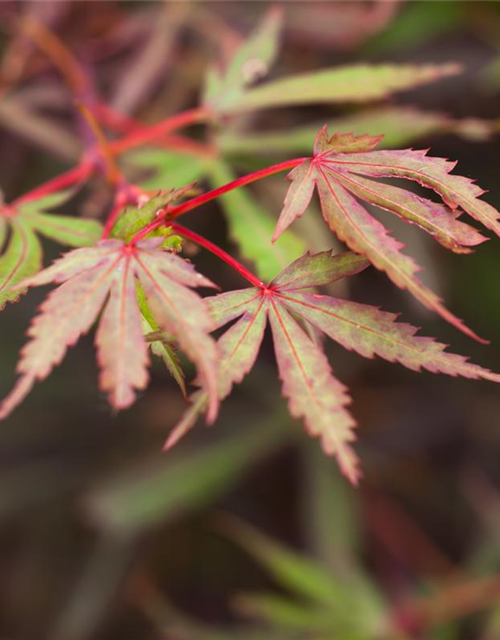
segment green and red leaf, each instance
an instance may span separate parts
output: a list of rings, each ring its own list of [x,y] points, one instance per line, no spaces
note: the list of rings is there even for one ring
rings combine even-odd
[[[465,357],[445,352],[446,346],[429,338],[417,336],[417,328],[396,321],[397,316],[370,306],[305,291],[357,273],[370,264],[365,257],[349,252],[333,256],[329,251],[314,255],[306,254],[283,270],[268,287],[227,292],[207,299],[215,326],[220,327],[232,321],[237,320],[218,340],[220,358],[218,394],[221,401],[230,393],[233,384],[240,382],[254,365],[268,319],[271,327],[276,357],[284,395],[288,398],[290,414],[303,418],[309,434],[321,438],[323,450],[330,455],[335,455],[344,474],[355,484],[360,476],[356,455],[352,449],[355,421],[347,409],[350,399],[345,386],[334,377],[319,340],[313,340],[299,323],[312,326],[315,331],[325,334],[347,349],[352,350],[367,358],[378,356],[392,362],[397,362],[414,371],[424,370],[475,379],[481,378],[500,383],[500,375],[468,362]],[[191,396],[191,403],[167,440],[165,448],[170,448],[193,427],[206,406],[207,396],[203,380],[197,379],[201,388]]]
[[[28,333],[31,339],[22,350],[18,370],[21,376],[13,390],[0,406],[0,418],[6,417],[25,397],[36,380],[43,380],[63,358],[68,347],[74,344],[83,333],[87,332],[103,309],[96,338],[98,360],[101,371],[100,386],[108,394],[111,405],[117,409],[128,407],[135,400],[135,391],[145,388],[148,379],[147,368],[149,361],[142,323],[140,303],[137,296],[138,281],[143,286],[157,326],[173,335],[187,354],[199,366],[199,376],[208,392],[208,419],[213,421],[218,407],[217,372],[218,353],[214,341],[208,334],[214,327],[206,303],[188,287],[213,286],[211,282],[196,272],[192,266],[180,258],[161,250],[162,237],[142,240],[135,248],[116,239],[102,241],[95,247],[74,250],[64,256],[47,269],[19,283],[18,288],[62,282],[45,300]]]
[[[273,241],[297,218],[302,216],[316,188],[319,194],[323,216],[328,225],[351,250],[364,255],[379,269],[385,272],[396,285],[411,292],[418,300],[469,336],[485,343],[458,318],[445,308],[439,297],[423,284],[416,275],[420,269],[413,259],[401,252],[403,245],[390,236],[386,228],[363,207],[359,200],[394,213],[406,221],[417,225],[432,235],[444,246],[458,253],[469,253],[472,247],[486,240],[475,228],[458,219],[461,214],[459,207],[500,235],[499,213],[492,206],[478,198],[484,192],[469,179],[449,174],[454,164],[440,158],[431,158],[421,151],[373,151],[381,136],[336,134],[329,138],[325,127],[319,132],[315,144],[313,157],[295,168],[287,177],[292,181],[274,234]],[[434,190],[442,197],[444,204],[438,204],[406,190],[375,180],[388,177],[408,178]]]

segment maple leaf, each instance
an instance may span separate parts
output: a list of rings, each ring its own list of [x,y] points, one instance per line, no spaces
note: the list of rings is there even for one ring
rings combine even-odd
[[[368,358],[378,356],[392,362],[397,362],[414,371],[422,370],[475,379],[482,378],[500,383],[500,375],[468,362],[465,357],[445,352],[446,346],[427,337],[416,336],[417,329],[409,324],[395,322],[397,316],[374,307],[315,293],[307,290],[358,273],[370,264],[365,257],[348,252],[332,256],[330,251],[313,255],[307,254],[294,262],[277,276],[268,287],[262,289],[252,288],[224,293],[207,299],[215,325],[219,327],[239,318],[218,340],[220,359],[218,390],[220,401],[228,396],[234,384],[239,383],[254,365],[263,338],[266,322],[270,322],[279,373],[292,416],[304,418],[306,428],[312,436],[320,436],[325,453],[335,455],[344,474],[355,484],[359,477],[357,458],[350,445],[354,437],[355,422],[347,407],[351,402],[345,386],[334,377],[320,343],[313,341],[299,324],[298,319],[307,322],[346,348]],[[170,448],[194,425],[198,416],[204,409],[208,396],[200,380],[201,389],[192,395],[191,404],[168,438],[165,447]]]
[[[108,395],[111,405],[117,409],[126,408],[134,402],[136,390],[144,389],[148,380],[147,368],[149,360],[136,288],[140,283],[155,323],[159,328],[176,337],[180,346],[198,367],[198,375],[208,395],[208,421],[215,419],[218,405],[217,382],[217,349],[214,341],[208,334],[214,327],[207,305],[191,288],[202,286],[216,286],[194,270],[192,265],[177,256],[158,249],[164,238],[146,238],[133,247],[118,239],[103,240],[94,247],[78,249],[68,253],[40,273],[21,282],[18,287],[38,286],[53,283],[63,283],[51,292],[39,308],[41,312],[33,321],[28,333],[31,339],[23,348],[17,370],[21,376],[10,394],[0,406],[0,418],[4,418],[24,399],[36,380],[43,380],[63,358],[68,346],[75,344],[81,335],[87,332],[103,309],[96,336],[97,357],[100,368],[100,386]]]
[[[0,257],[0,310],[9,302],[15,302],[24,291],[16,286],[24,279],[38,272],[42,266],[42,249],[37,232],[59,243],[74,247],[81,247],[91,245],[99,238],[102,232],[102,226],[98,221],[56,214],[50,214],[46,211],[61,205],[73,195],[73,191],[63,191],[32,201],[22,203],[15,207],[8,205],[0,205],[0,252],[3,246],[6,234],[11,233],[4,252]]]
[[[321,130],[316,139],[313,157],[298,165],[288,176],[292,183],[286,196],[273,238],[274,242],[294,220],[303,215],[316,188],[319,194],[323,217],[333,232],[355,252],[366,255],[375,267],[385,272],[396,285],[411,292],[420,302],[468,335],[482,342],[463,322],[444,307],[440,298],[420,281],[416,274],[421,269],[410,257],[401,253],[403,245],[391,236],[386,228],[368,212],[359,199],[396,214],[406,221],[417,225],[429,233],[446,248],[458,253],[470,253],[472,247],[486,240],[476,229],[458,219],[461,214],[459,207],[489,229],[500,235],[499,212],[486,202],[478,199],[484,192],[468,178],[450,174],[455,164],[440,158],[427,157],[426,151],[407,150],[401,151],[373,151],[383,136],[337,134],[328,139],[326,127]],[[412,180],[439,193],[444,204],[437,203],[400,188],[373,179],[394,177]]]

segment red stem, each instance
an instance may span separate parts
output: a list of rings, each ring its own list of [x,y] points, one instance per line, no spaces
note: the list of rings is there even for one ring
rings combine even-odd
[[[205,121],[210,117],[210,113],[206,107],[200,107],[194,109],[188,110],[168,118],[156,124],[149,126],[144,126],[140,129],[134,131],[124,138],[111,143],[110,148],[115,154],[119,154],[136,147],[155,140],[164,136],[172,131],[181,127],[196,123]]]
[[[106,220],[105,224],[101,238],[104,239],[108,238],[118,216],[124,207],[124,203],[120,202],[114,205]]]
[[[126,115],[116,111],[105,103],[98,102],[91,105],[91,109],[96,118],[105,126],[117,132],[124,134],[128,134],[144,126],[143,124]]]
[[[227,192],[241,187],[263,178],[294,167],[302,163],[306,158],[298,158],[280,163],[246,175],[224,185],[203,194],[175,207],[165,208],[162,215],[157,216],[156,219],[141,229],[132,240],[133,244],[138,241],[160,226],[199,206],[220,196]]]
[[[118,133],[130,135],[132,132],[136,132],[144,129],[145,125],[141,122],[116,111],[104,103],[94,103],[92,106],[92,112],[102,125]],[[187,153],[210,157],[216,155],[217,150],[214,146],[196,141],[185,136],[171,134],[151,142],[156,146],[165,147]]]
[[[164,120],[154,125],[142,127],[121,139],[110,143],[109,147],[112,153],[117,155],[148,142],[153,142],[156,138],[161,137],[178,128],[209,119],[210,113],[204,106],[196,109],[185,111]],[[17,198],[12,204],[16,205],[33,200],[66,188],[86,179],[94,170],[93,163],[87,159],[83,159],[78,166],[59,175]]]
[[[21,196],[11,203],[14,206],[34,200],[64,189],[84,180],[89,176],[92,171],[92,166],[89,162],[84,160],[74,168],[59,175],[26,193]]]
[[[204,237],[199,235],[193,231],[175,223],[170,225],[174,231],[179,233],[186,238],[192,241],[211,252],[228,264],[254,286],[261,289],[266,288],[266,285],[244,266],[221,248]]]
[[[285,161],[243,176],[220,187],[218,187],[175,207],[168,209],[168,219],[175,218],[196,208],[224,194],[229,191],[239,188],[269,176],[292,168],[308,159],[304,157]]]

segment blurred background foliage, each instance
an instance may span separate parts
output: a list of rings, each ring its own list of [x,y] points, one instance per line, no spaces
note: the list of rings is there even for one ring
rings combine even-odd
[[[165,368],[155,362],[152,386],[131,410],[113,417],[96,390],[91,338],[87,337],[54,373],[0,429],[0,638],[23,640],[157,639],[174,640],[491,640],[500,639],[500,397],[494,385],[410,372],[384,362],[361,360],[333,346],[330,353],[336,374],[352,388],[365,478],[357,491],[340,478],[336,467],[286,414],[268,344],[251,376],[230,396],[214,429],[198,428],[169,455],[160,454],[164,438],[183,410],[183,400]],[[497,2],[298,2],[281,2],[285,15],[280,49],[275,52],[267,39],[257,43],[270,59],[277,54],[269,79],[354,63],[462,63],[464,73],[366,104],[330,101],[224,114],[206,136],[195,126],[188,145],[173,136],[169,147],[140,149],[123,157],[124,171],[152,190],[200,180],[200,187],[220,184],[243,172],[295,155],[308,154],[317,128],[328,121],[331,131],[384,134],[386,147],[431,146],[433,155],[459,159],[460,174],[477,178],[491,203],[499,208],[498,156],[500,69],[500,8]],[[210,62],[232,60],[243,40],[267,14],[268,2],[5,2],[0,3],[0,160],[2,188],[9,200],[77,162],[83,146],[72,98],[53,65],[19,28],[19,17],[33,16],[61,38],[78,59],[104,101],[126,116],[150,123],[199,104]],[[425,278],[471,326],[493,340],[490,347],[477,346],[435,318],[373,269],[353,279],[341,293],[395,312],[488,367],[500,370],[500,251],[494,239],[468,257],[450,255],[428,237],[391,219],[391,225],[425,269]],[[205,207],[188,224],[255,264],[262,277],[272,274],[306,247],[329,249],[335,241],[310,211],[270,254],[261,238],[269,238],[286,188],[282,175]],[[10,389],[17,353],[30,319],[43,294],[36,291],[1,313],[1,392]],[[103,217],[112,195],[97,181],[65,207],[91,217]],[[201,271],[227,289],[241,286],[237,275],[188,244],[184,247]],[[225,87],[213,85],[206,95],[219,100]],[[58,255],[58,246],[46,244],[47,260]]]

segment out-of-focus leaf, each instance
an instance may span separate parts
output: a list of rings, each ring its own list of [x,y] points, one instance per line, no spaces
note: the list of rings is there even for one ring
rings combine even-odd
[[[48,194],[38,199],[25,201],[17,208],[25,214],[37,214],[46,212],[54,209],[62,205],[71,199],[75,192],[75,189],[67,189]]]
[[[128,156],[131,166],[146,170],[152,174],[140,181],[140,185],[144,190],[167,189],[175,189],[182,185],[193,183],[203,178],[207,172],[212,162],[211,158],[174,151],[167,149],[147,148],[136,151]]]
[[[221,104],[239,98],[247,86],[266,75],[277,53],[282,22],[282,10],[278,7],[272,7],[268,12],[262,22],[236,52],[232,58],[227,70],[221,74],[216,68],[212,69],[208,72],[203,102],[218,111]]]
[[[204,449],[165,456],[153,463],[149,461],[139,467],[125,472],[122,477],[116,477],[106,485],[95,490],[86,501],[86,510],[100,528],[117,532],[130,533],[144,531],[183,512],[193,511],[229,490],[253,463],[274,451],[287,438],[283,428],[287,418],[280,412],[275,412],[260,422],[259,428],[246,429]],[[241,414],[236,417],[241,422]]]
[[[25,290],[13,289],[24,279],[34,274],[42,267],[42,253],[40,243],[29,225],[21,217],[10,220],[11,235],[5,251],[0,258],[0,310],[4,307],[6,302],[15,302]]]
[[[22,291],[15,289],[16,285],[24,279],[37,273],[42,266],[42,249],[36,231],[60,243],[75,247],[81,247],[94,244],[101,235],[102,227],[98,221],[60,215],[46,214],[47,209],[56,208],[70,198],[75,192],[68,190],[52,194],[36,200],[29,201],[13,208],[6,216],[0,217],[0,252],[4,251],[0,258],[0,310],[7,301],[17,301]],[[10,238],[5,248],[5,240],[10,228]]]
[[[481,71],[480,77],[480,81],[486,91],[495,92],[500,88],[500,56],[497,56],[486,65]]]
[[[356,569],[355,562],[359,546],[360,530],[359,515],[356,510],[357,505],[353,489],[344,482],[334,465],[313,446],[304,449],[304,484],[302,488],[302,511],[307,530],[308,538],[317,558],[338,575],[352,575]]]
[[[287,77],[260,85],[241,94],[227,97],[223,100],[218,101],[217,110],[221,113],[242,112],[265,108],[321,103],[335,103],[340,102],[359,103],[371,101],[387,97],[398,91],[406,90],[460,73],[462,67],[453,63],[438,65],[369,65],[361,64],[341,67]]]
[[[273,246],[271,239],[274,226],[274,221],[269,212],[257,202],[247,190],[240,189],[224,194],[220,199],[229,224],[230,236],[237,244],[243,256],[255,263],[258,274],[261,278],[269,280],[291,262],[304,253],[307,248],[299,237],[294,234],[290,234],[283,238],[281,242]],[[227,164],[220,161],[212,166],[212,179],[214,188],[237,178]]]
[[[287,12],[286,28],[291,40],[313,42],[316,48],[323,50],[339,51],[351,50],[358,46],[375,33],[383,30],[394,17],[400,5],[399,0],[375,0],[369,3],[359,2],[329,2],[297,3],[293,6],[293,10]]]
[[[326,569],[312,559],[289,548],[271,539],[254,528],[238,519],[224,516],[221,525],[222,530],[240,545],[268,570],[280,586],[308,599],[309,601],[330,604],[342,597],[342,590]]]
[[[36,230],[59,243],[74,247],[81,247],[93,245],[101,236],[103,227],[99,221],[95,220],[57,214],[50,214],[46,212],[60,206],[72,198],[75,192],[72,188],[50,194],[41,198],[23,203],[18,207],[18,214]]]
[[[74,247],[82,247],[94,244],[101,236],[103,227],[99,221],[74,217],[59,215],[44,214],[26,216],[25,218],[31,225],[35,229],[47,237],[63,244]]]
[[[423,44],[437,37],[450,32],[458,27],[464,15],[464,3],[456,2],[437,2],[433,3],[421,2],[404,3],[399,15],[388,28],[370,42],[366,47],[366,51],[377,54],[393,51],[398,51]]]
[[[258,594],[244,594],[237,597],[234,602],[237,611],[249,617],[260,620],[277,627],[311,632],[315,629],[320,629],[329,623],[325,613],[287,598],[271,593],[260,593]]]
[[[315,631],[318,635],[332,633],[334,637],[362,640],[368,637],[383,637],[384,630],[387,631],[384,616],[384,605],[371,585],[364,585],[354,576],[339,577],[312,558],[297,552],[265,535],[253,527],[236,518],[224,516],[221,520],[222,530],[240,545],[265,568],[280,586],[290,592],[301,603],[274,596],[251,596],[245,599],[252,613],[271,621],[297,628],[307,628],[309,633]]]
[[[30,142],[66,161],[73,162],[78,159],[81,150],[79,141],[59,123],[28,109],[22,101],[12,96],[2,96],[0,103],[0,125],[6,128]]]
[[[175,59],[173,52],[180,30],[193,7],[188,3],[174,3],[159,5],[157,13],[151,24],[151,31],[146,38],[142,39],[140,51],[135,52],[129,64],[124,65],[122,72],[117,79],[115,92],[110,104],[119,112],[129,114],[149,101],[162,79],[166,74]]]
[[[136,552],[137,540],[131,536],[102,536],[98,541],[87,558],[87,562],[83,565],[70,600],[62,610],[57,618],[51,637],[58,638],[72,638],[72,640],[86,640],[92,636],[117,590],[126,578],[128,570]]]
[[[384,133],[380,148],[396,148],[424,137],[439,134],[454,134],[469,140],[478,142],[490,139],[498,128],[496,122],[471,118],[455,119],[438,112],[422,111],[414,107],[398,106],[383,106],[360,111],[330,120],[328,127],[333,132],[352,132],[357,135],[366,134],[376,135]],[[298,127],[283,132],[270,130],[266,133],[256,132],[232,132],[226,129],[221,134],[217,142],[225,153],[249,153],[262,155],[288,153],[302,154],[309,151],[314,142],[316,136],[323,123]]]

